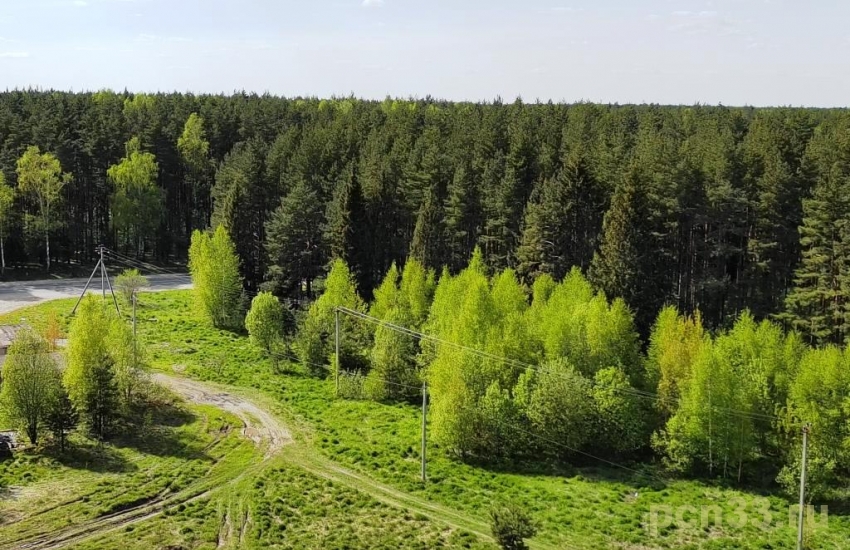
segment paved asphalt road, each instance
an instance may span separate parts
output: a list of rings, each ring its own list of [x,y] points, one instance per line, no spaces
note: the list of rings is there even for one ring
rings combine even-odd
[[[32,305],[49,300],[79,296],[85,286],[87,279],[60,279],[36,281],[8,282],[0,283],[0,313],[5,313],[25,306]],[[159,291],[191,288],[191,280],[189,275],[151,275],[147,277],[150,283],[149,291]],[[92,280],[89,292],[101,292],[101,279],[97,277]],[[110,279],[114,283],[114,277]]]

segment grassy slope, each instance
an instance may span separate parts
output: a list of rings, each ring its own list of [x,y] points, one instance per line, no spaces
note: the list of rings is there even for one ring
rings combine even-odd
[[[102,447],[78,435],[73,435],[71,448],[63,455],[52,449],[40,452],[25,449],[17,453],[14,459],[0,462],[0,476],[8,487],[14,487],[15,498],[0,500],[0,547],[52,531],[67,530],[144,503],[185,499],[203,492],[217,483],[235,478],[249,463],[259,462],[259,454],[250,443],[237,436],[238,431],[227,427],[240,426],[238,419],[215,408],[203,406],[179,406],[153,423],[144,436],[133,439],[119,439]]]
[[[296,367],[288,374],[277,374],[243,336],[211,329],[197,318],[188,291],[145,295],[140,312],[140,331],[149,340],[152,362],[161,369],[173,369],[196,378],[261,390],[260,397],[273,403],[278,412],[300,427],[297,436],[325,456],[414,496],[482,519],[493,499],[508,497],[523,503],[541,523],[538,542],[561,548],[625,547],[630,548],[785,548],[793,546],[794,532],[787,525],[787,502],[775,496],[770,497],[773,525],[766,531],[752,524],[737,529],[728,525],[739,505],[734,497],[743,497],[752,518],[763,519],[752,494],[696,481],[673,481],[661,486],[621,469],[606,467],[586,467],[577,469],[527,468],[522,473],[487,469],[456,463],[437,449],[431,449],[429,461],[430,482],[423,487],[418,479],[419,410],[413,406],[334,400],[331,383],[302,376]],[[663,529],[658,537],[651,536],[646,527],[647,515],[652,504],[703,506],[718,505],[726,511],[724,527],[700,529]],[[850,535],[850,522],[844,517],[832,516],[828,530],[819,531],[811,541],[814,548],[840,548]],[[20,313],[34,323],[39,316],[33,311]],[[40,310],[65,307],[54,304],[38,306]]]

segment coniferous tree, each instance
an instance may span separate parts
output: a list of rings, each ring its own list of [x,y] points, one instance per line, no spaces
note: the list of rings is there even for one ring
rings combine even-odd
[[[418,214],[410,250],[410,255],[426,267],[435,268],[443,264],[443,217],[441,205],[435,189],[430,189],[427,193]]]
[[[281,202],[280,206],[271,214],[266,225],[266,239],[265,246],[269,259],[269,264],[266,275],[267,284],[277,293],[291,295],[303,289],[309,296],[312,292],[312,283],[322,273],[325,262],[325,254],[322,238],[323,213],[318,195],[305,184],[301,182]]]
[[[471,166],[462,163],[456,170],[448,188],[444,209],[445,214],[446,256],[447,264],[453,272],[459,272],[466,263],[472,252],[480,232],[481,220],[481,199],[479,191],[475,183]]]
[[[639,171],[633,167],[626,175],[612,198],[611,205],[604,218],[603,229],[598,252],[594,255],[588,275],[595,286],[613,298],[622,297],[636,313],[639,327],[646,329],[659,304],[655,295],[658,290],[652,279],[652,234],[648,226],[649,206],[644,181]]]
[[[557,279],[562,278],[572,267],[577,266],[584,270],[589,266],[601,227],[604,198],[601,190],[591,176],[582,157],[573,155],[567,159],[557,176],[544,180],[535,192],[526,209],[522,239],[517,252],[518,270],[525,280],[530,280],[542,273],[549,273]]]
[[[79,416],[71,401],[67,391],[60,381],[58,385],[56,394],[51,402],[45,421],[46,427],[51,431],[53,438],[59,442],[60,452],[64,452],[66,447],[67,433],[77,427]],[[57,376],[61,379],[61,374]]]
[[[5,175],[0,171],[0,275],[5,274],[6,263],[5,254],[5,242],[11,221],[12,209],[15,196],[14,188],[7,186],[5,182]]]
[[[848,269],[850,237],[847,226],[850,221],[847,214],[850,194],[850,170],[836,164],[814,190],[812,197],[803,201],[804,219],[800,230],[801,260],[794,277],[795,286],[786,299],[787,314],[783,317],[789,321],[792,328],[801,332],[813,343],[843,342],[847,336],[845,325],[848,314],[848,301],[845,293]]]
[[[240,257],[239,268],[247,289],[256,290],[265,274],[266,254],[263,245],[265,241],[265,224],[268,214],[272,209],[272,204],[268,199],[268,187],[264,179],[265,145],[257,140],[251,140],[235,147],[226,157],[216,173],[215,184],[212,190],[214,208],[211,223],[213,227],[222,226],[226,229]]]
[[[331,257],[343,259],[353,272],[358,282],[358,288],[368,294],[377,282],[373,279],[372,266],[367,264],[367,247],[361,245],[367,241],[368,229],[366,222],[366,213],[359,181],[354,167],[350,166],[338,186],[333,199],[328,206],[324,231],[324,237],[328,251]]]

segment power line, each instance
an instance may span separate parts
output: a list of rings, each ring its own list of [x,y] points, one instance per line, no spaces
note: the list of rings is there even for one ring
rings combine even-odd
[[[640,471],[621,464],[592,454],[575,448],[556,440],[551,439],[529,431],[512,424],[496,419],[496,423],[510,428],[518,432],[541,440],[546,442],[566,449],[577,454],[600,461],[609,465],[620,468],[638,475],[649,477],[661,482],[666,483],[673,481],[672,479],[663,478],[655,474]]]
[[[459,349],[483,358],[495,360],[515,367],[534,370],[538,372],[550,374],[565,378],[564,374],[539,365],[535,365],[499,356],[461,344],[394,324],[345,307],[341,306],[336,309],[345,314],[410,336],[422,340],[431,341]],[[712,406],[711,410],[733,416],[743,417],[751,419],[774,420],[783,421],[783,418],[773,415],[724,407]],[[641,398],[676,403],[676,399],[664,397],[660,395],[631,388],[609,388],[609,389]],[[592,380],[587,380],[592,384],[597,384]]]
[[[121,261],[126,264],[135,264],[135,267],[143,267],[143,268],[156,273],[163,274],[179,275],[181,273],[178,273],[166,268],[157,266],[139,259],[130,257],[113,250],[105,248],[105,252],[117,260]]]

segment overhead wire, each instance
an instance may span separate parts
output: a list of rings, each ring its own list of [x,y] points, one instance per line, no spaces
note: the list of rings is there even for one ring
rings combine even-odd
[[[421,340],[431,341],[466,351],[471,354],[484,358],[499,361],[508,365],[563,377],[563,374],[542,366],[503,357],[435,336],[420,332],[376,318],[349,308],[340,306],[336,309],[342,313],[377,325],[385,327]],[[752,420],[772,420],[785,421],[783,418],[773,415],[725,407],[711,406],[711,410],[731,416],[748,418]],[[676,402],[675,400],[654,393],[642,391],[634,388],[610,388],[611,390],[641,398],[664,402]]]

